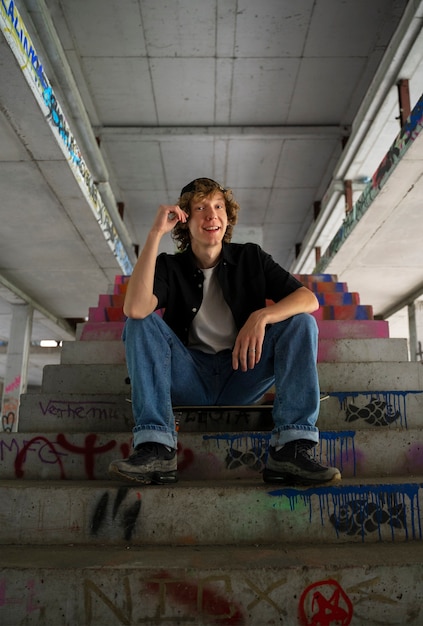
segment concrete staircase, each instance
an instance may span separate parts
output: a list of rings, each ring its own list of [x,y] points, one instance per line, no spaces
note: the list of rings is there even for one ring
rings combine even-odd
[[[271,406],[205,409],[176,408],[175,415],[180,424],[178,459],[180,482],[174,486],[137,486],[114,482],[106,476],[110,460],[130,453],[132,420],[129,385],[120,335],[123,327],[122,302],[126,279],[117,276],[113,294],[100,295],[98,308],[90,309],[88,321],[78,329],[78,341],[63,344],[61,365],[45,367],[41,392],[21,397],[19,433],[1,433],[0,480],[0,622],[2,626],[28,625],[67,626],[168,625],[300,625],[423,624],[423,550],[421,517],[423,464],[423,367],[408,361],[406,340],[389,339],[388,323],[373,319],[373,312],[332,275],[298,277],[317,294],[322,306],[316,315],[320,331],[318,368],[322,393],[318,458],[341,468],[344,477],[340,485],[308,488],[282,488],[262,483],[261,472],[265,463],[271,423]]]

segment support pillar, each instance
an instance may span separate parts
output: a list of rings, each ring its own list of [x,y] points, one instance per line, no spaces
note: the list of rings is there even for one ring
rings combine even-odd
[[[423,301],[416,301],[408,306],[409,339],[410,343],[410,361],[423,361]]]
[[[353,207],[353,197],[352,184],[352,180],[344,180],[344,185],[345,205],[345,209],[347,215],[352,209]]]
[[[417,361],[416,355],[417,337],[416,321],[415,310],[415,302],[412,303],[407,306],[408,318],[409,342],[410,361]]]
[[[420,300],[415,302],[416,308],[416,320],[417,342],[416,355],[416,359],[423,362],[423,301]]]
[[[409,81],[406,79],[401,79],[398,83],[398,91],[399,109],[400,113],[399,118],[401,127],[404,125],[409,116],[411,112],[410,96],[409,89]]]
[[[4,383],[1,410],[2,408],[2,419],[1,430],[11,432],[18,432],[19,409],[20,395],[26,391],[27,387],[27,377],[30,346],[32,331],[33,313],[33,309],[30,305],[24,304],[12,304],[13,312],[6,362],[6,371]]]

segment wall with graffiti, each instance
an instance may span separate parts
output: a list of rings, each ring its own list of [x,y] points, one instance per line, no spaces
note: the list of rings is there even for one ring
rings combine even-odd
[[[132,271],[132,263],[122,242],[112,218],[101,197],[96,184],[83,156],[44,69],[41,59],[29,34],[16,4],[13,0],[0,0],[0,28],[3,33],[19,63],[23,73],[56,138],[81,189],[107,242],[123,272],[129,275]]]
[[[372,178],[349,213],[345,217],[343,223],[335,235],[324,254],[316,265],[314,273],[324,272],[333,258],[337,253],[349,235],[363,216],[367,211],[401,159],[402,159],[413,142],[420,133],[423,127],[423,95],[417,103]]]

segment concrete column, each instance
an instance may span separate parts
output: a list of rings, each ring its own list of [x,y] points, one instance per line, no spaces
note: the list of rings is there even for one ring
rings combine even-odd
[[[30,305],[24,304],[14,304],[12,321],[11,325],[6,364],[6,371],[3,389],[2,404],[2,419],[1,430],[11,432],[18,432],[18,427],[19,405],[20,395],[26,391],[27,387],[27,375],[33,317],[33,309]]]
[[[415,304],[416,331],[417,336],[416,349],[416,359],[423,362],[423,301],[416,301]]]
[[[408,306],[409,335],[410,347],[410,361],[423,361],[423,301],[416,301]]]

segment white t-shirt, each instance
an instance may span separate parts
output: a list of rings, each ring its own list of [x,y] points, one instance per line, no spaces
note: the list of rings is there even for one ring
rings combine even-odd
[[[201,269],[204,275],[203,292],[203,298],[201,306],[192,323],[189,334],[189,348],[196,349],[209,353],[215,353],[225,349],[232,349],[238,332],[234,320],[231,310],[225,300],[215,272],[216,267],[207,269]]]

